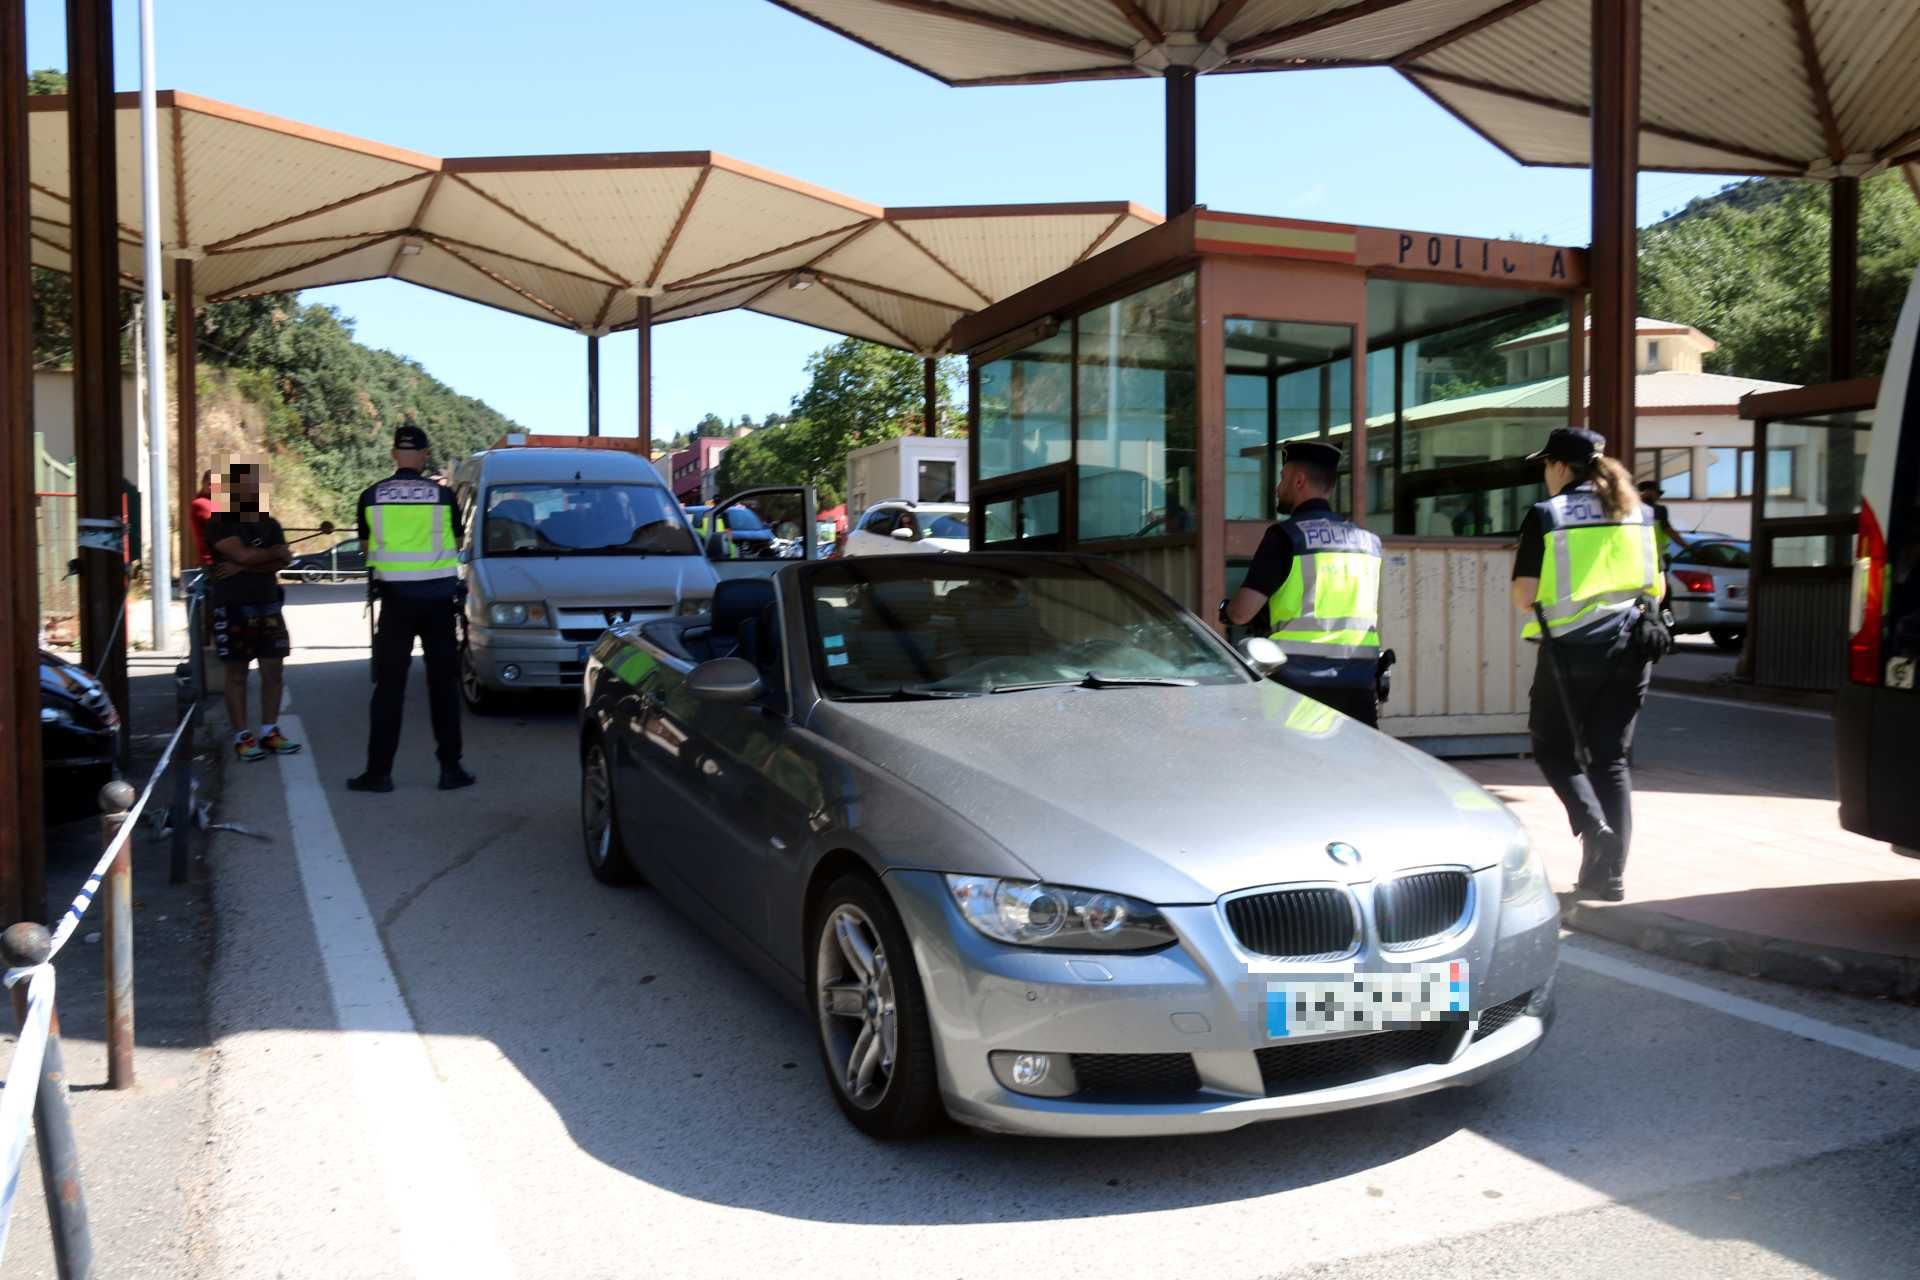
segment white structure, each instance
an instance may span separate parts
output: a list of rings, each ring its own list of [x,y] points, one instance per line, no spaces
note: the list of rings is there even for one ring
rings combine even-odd
[[[1658,479],[1673,522],[1681,532],[1697,530],[1744,538],[1750,534],[1753,424],[1739,418],[1738,402],[1745,394],[1789,389],[1791,384],[1703,372],[1703,360],[1718,344],[1697,328],[1643,316],[1637,320],[1636,435],[1635,474],[1641,480]],[[1530,402],[1566,404],[1567,326],[1561,323],[1496,347],[1506,359],[1509,386],[1462,400],[1443,401],[1408,411],[1409,425],[1423,414],[1461,415],[1469,400],[1487,402],[1475,407],[1482,412],[1522,409]],[[1790,450],[1778,450],[1767,468],[1769,481],[1782,490],[1811,481],[1799,475]]]
[[[849,452],[846,503],[850,520],[855,520],[875,503],[892,498],[917,502],[950,501],[964,503],[969,501],[969,441],[964,438],[929,437],[909,435]]]

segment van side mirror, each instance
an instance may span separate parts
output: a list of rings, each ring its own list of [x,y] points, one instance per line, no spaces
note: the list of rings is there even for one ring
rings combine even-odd
[[[749,704],[762,694],[763,685],[759,670],[751,663],[739,658],[727,657],[709,660],[694,667],[686,678],[686,690],[697,700],[727,705]]]
[[[1243,639],[1237,647],[1250,666],[1264,678],[1285,664],[1286,656],[1277,643],[1266,637],[1255,636]]]

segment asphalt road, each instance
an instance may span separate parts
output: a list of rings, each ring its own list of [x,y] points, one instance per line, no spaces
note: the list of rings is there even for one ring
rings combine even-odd
[[[1570,939],[1557,1027],[1534,1059],[1479,1089],[1200,1139],[1068,1143],[950,1134],[913,1146],[879,1146],[855,1134],[831,1103],[807,1023],[648,890],[611,891],[590,880],[578,846],[573,709],[564,699],[465,724],[475,789],[437,793],[422,689],[416,684],[392,796],[354,796],[340,784],[361,767],[368,682],[354,588],[300,588],[290,624],[297,643],[289,724],[307,737],[303,756],[231,768],[221,817],[274,833],[271,845],[222,835],[212,851],[219,939],[210,1011],[216,1054],[201,1274],[224,1276],[1005,1276],[1412,1277],[1477,1276],[1894,1276],[1919,1270],[1920,1018],[1910,1009],[1776,988]],[[1812,753],[1813,719],[1659,698],[1643,721],[1643,752],[1696,757],[1706,786],[1754,768],[1771,774]],[[1783,1013],[1874,1038],[1883,1057],[1842,1047]],[[1759,1003],[1713,1008],[1722,992]]]

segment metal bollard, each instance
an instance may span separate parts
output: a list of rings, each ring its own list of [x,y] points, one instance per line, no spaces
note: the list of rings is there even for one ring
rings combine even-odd
[[[84,1280],[92,1274],[92,1247],[56,1019],[48,1035],[34,1110],[35,1130],[58,1276],[63,1280]],[[44,964],[51,954],[51,934],[38,923],[20,922],[0,933],[0,955],[8,967],[18,968]],[[16,987],[16,1014],[24,1021],[25,985]]]
[[[106,1004],[109,1088],[120,1091],[134,1085],[134,1018],[133,935],[131,883],[131,840],[124,843],[108,869],[105,891],[104,943],[108,966]],[[107,783],[100,791],[102,852],[116,838],[126,822],[127,814],[137,797],[133,787],[123,780]]]
[[[169,882],[178,885],[186,882],[190,875],[191,840],[195,820],[192,783],[193,752],[200,702],[192,675],[190,662],[175,667],[176,715],[190,718],[173,761],[171,816],[172,821]]]

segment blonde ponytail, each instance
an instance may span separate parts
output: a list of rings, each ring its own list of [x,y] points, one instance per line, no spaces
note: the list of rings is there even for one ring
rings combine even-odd
[[[1588,478],[1593,484],[1607,515],[1613,520],[1625,520],[1638,515],[1642,505],[1632,476],[1620,461],[1604,455],[1596,455],[1590,465]]]

